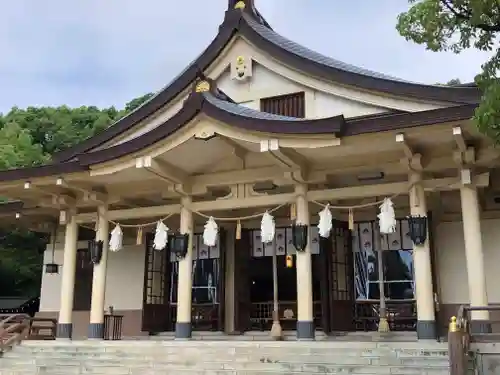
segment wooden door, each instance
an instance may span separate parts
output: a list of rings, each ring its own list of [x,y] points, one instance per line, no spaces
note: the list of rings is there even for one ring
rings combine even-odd
[[[321,322],[320,322],[322,330],[326,333],[331,332],[330,319],[330,312],[331,284],[329,270],[330,255],[332,251],[332,246],[330,238],[326,238],[320,237],[320,254],[313,258],[313,272],[317,272],[320,280],[321,317]]]
[[[330,327],[331,331],[351,331],[354,327],[354,307],[355,303],[354,290],[354,278],[352,244],[351,232],[348,227],[348,223],[334,220],[330,240],[331,246],[331,250],[328,254],[327,259],[328,274],[330,283],[329,287],[330,301]]]
[[[234,287],[235,309],[235,330],[242,333],[249,330],[251,326],[250,321],[251,302],[250,287],[250,282],[251,284],[249,269],[251,257],[251,231],[247,229],[242,229],[241,235],[241,239],[235,241],[235,249],[234,258],[235,262],[234,269]]]
[[[92,294],[93,274],[94,268],[90,258],[89,249],[87,248],[77,249],[75,273],[74,293],[73,300],[73,311],[90,311]]]
[[[149,234],[146,238],[146,248],[145,263],[143,299],[142,330],[147,332],[154,333],[173,330],[174,324],[169,304],[170,280],[171,263],[169,261],[170,252],[168,246],[164,249],[160,251],[153,248],[153,237]]]

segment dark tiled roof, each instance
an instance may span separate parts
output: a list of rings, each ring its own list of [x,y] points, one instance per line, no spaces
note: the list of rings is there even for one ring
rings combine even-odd
[[[289,121],[300,121],[304,119],[292,117],[277,115],[259,111],[234,103],[220,99],[210,93],[205,93],[204,95],[205,99],[213,105],[227,112],[240,116],[256,119],[268,120]]]
[[[296,55],[311,61],[337,69],[347,71],[353,73],[384,79],[393,80],[401,82],[410,82],[404,80],[349,64],[321,54],[288,39],[271,29],[266,27],[252,18],[251,16],[244,14],[246,22],[261,36],[267,40]]]

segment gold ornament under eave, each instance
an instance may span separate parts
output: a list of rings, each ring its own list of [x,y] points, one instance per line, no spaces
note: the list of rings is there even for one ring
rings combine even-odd
[[[210,89],[210,85],[208,81],[201,81],[196,85],[195,90],[195,92],[200,93],[204,92],[208,92]]]

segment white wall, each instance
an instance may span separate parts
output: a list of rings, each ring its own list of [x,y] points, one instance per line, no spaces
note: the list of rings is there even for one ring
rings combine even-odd
[[[110,252],[108,258],[105,305],[106,310],[111,305],[117,310],[142,310],[144,277],[145,245],[128,245],[118,252],[114,253]],[[62,265],[59,274],[49,274],[43,273],[41,290],[40,311],[44,311],[48,312],[59,311],[60,303],[60,294],[62,271],[64,266],[63,243],[56,243],[55,263]],[[52,248],[50,244],[44,255],[44,264],[52,262]],[[87,241],[80,241],[79,248],[87,247]]]
[[[465,304],[469,302],[469,297],[464,243],[462,222],[452,222],[440,223],[437,228],[435,248],[437,259],[437,267],[439,275],[439,284],[441,303],[446,304]],[[500,290],[498,286],[500,282],[500,219],[493,219],[489,220],[482,220],[481,224],[487,288],[489,303],[500,303]]]
[[[253,67],[253,75],[251,79],[245,82],[236,81],[231,79],[229,72],[225,72],[217,81],[218,86],[228,95],[234,100],[239,101],[244,100],[240,103],[253,109],[260,110],[260,98],[271,97],[305,91],[306,99],[306,118],[321,118],[339,115],[343,114],[346,117],[352,117],[383,112],[388,110],[385,108],[379,107],[321,92],[295,82],[272,71],[254,62]]]

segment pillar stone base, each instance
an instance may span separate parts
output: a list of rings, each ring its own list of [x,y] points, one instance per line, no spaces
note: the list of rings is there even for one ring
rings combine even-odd
[[[492,329],[491,324],[489,321],[476,320],[474,321],[475,320],[471,321],[471,333],[474,334],[483,334],[492,333]]]
[[[88,329],[88,338],[91,339],[104,339],[104,324],[102,323],[90,323]]]
[[[192,327],[191,322],[176,322],[175,333],[175,338],[178,339],[190,339],[192,335]]]
[[[435,321],[428,321],[421,320],[417,321],[417,336],[419,340],[437,340],[436,323]]]
[[[297,339],[300,340],[314,340],[315,338],[315,329],[314,322],[312,321],[297,321]]]
[[[57,326],[57,333],[56,335],[57,339],[72,339],[72,335],[73,327],[72,323],[58,323]]]

